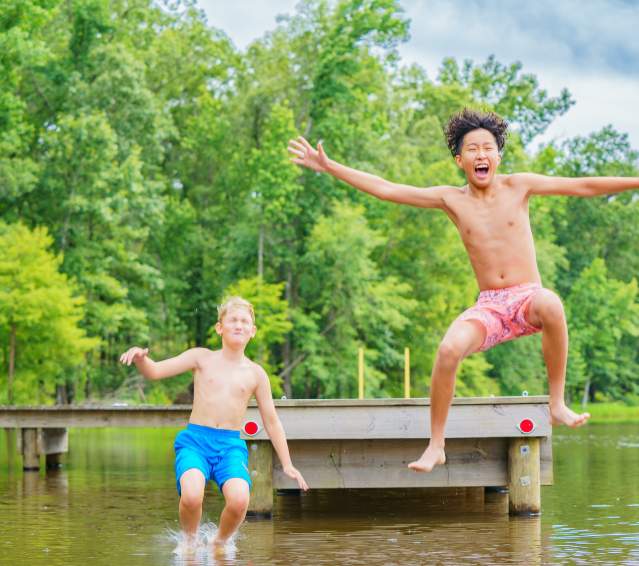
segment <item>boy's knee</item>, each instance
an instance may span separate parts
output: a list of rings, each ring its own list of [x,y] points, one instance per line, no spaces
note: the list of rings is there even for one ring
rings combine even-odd
[[[202,506],[203,500],[203,494],[199,491],[193,490],[183,489],[180,499],[180,504],[186,508],[190,510],[198,509]]]
[[[249,503],[249,493],[235,493],[227,498],[226,505],[229,510],[235,514],[240,515],[246,513]]]
[[[454,365],[460,362],[464,353],[462,347],[454,341],[445,339],[439,346],[437,355],[440,361],[446,364]]]
[[[536,299],[535,309],[538,315],[542,320],[561,319],[565,317],[564,312],[564,308],[561,300],[558,295],[551,291],[544,289],[539,294],[535,299]]]

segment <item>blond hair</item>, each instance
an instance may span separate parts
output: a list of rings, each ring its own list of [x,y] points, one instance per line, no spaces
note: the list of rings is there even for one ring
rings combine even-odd
[[[253,305],[248,301],[238,296],[233,296],[227,298],[222,304],[218,305],[217,309],[218,313],[218,322],[222,322],[224,317],[230,309],[235,308],[244,308],[248,310],[251,316],[252,321],[255,325],[255,315]]]

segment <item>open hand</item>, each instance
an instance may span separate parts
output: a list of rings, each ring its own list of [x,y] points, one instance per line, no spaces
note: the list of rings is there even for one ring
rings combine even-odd
[[[289,477],[296,480],[301,490],[307,491],[309,488],[301,473],[294,466],[290,465],[283,468],[283,472]]]
[[[148,355],[149,350],[148,348],[132,347],[120,356],[120,362],[128,366],[132,363]]]
[[[309,168],[315,171],[324,172],[327,170],[329,160],[324,151],[321,140],[317,145],[317,149],[314,149],[304,137],[300,136],[297,139],[289,141],[288,151],[296,157],[291,159],[292,162]]]

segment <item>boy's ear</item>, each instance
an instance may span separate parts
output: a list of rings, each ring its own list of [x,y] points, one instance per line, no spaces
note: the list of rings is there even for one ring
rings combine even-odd
[[[215,325],[215,330],[217,334],[221,336],[222,334],[222,327],[220,322],[218,320]]]
[[[455,161],[457,165],[460,169],[463,169],[462,164],[462,159],[460,154],[456,154],[458,155],[455,155]]]
[[[251,338],[255,336],[257,331],[257,327],[254,325],[253,325],[251,334]]]

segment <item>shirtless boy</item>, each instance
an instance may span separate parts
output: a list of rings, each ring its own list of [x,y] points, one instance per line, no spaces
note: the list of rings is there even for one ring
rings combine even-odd
[[[454,392],[456,371],[461,361],[474,352],[486,350],[504,341],[538,332],[542,332],[542,350],[548,373],[551,423],[575,427],[585,424],[590,414],[576,414],[563,402],[568,345],[567,325],[561,300],[555,293],[541,286],[529,216],[528,203],[531,196],[560,195],[591,197],[639,188],[639,178],[599,177],[563,178],[527,173],[504,175],[496,174],[507,134],[507,123],[497,115],[465,109],[450,119],[445,129],[446,141],[457,164],[465,173],[467,183],[464,187],[438,186],[425,189],[391,182],[376,176],[347,167],[328,158],[320,142],[315,150],[302,136],[289,142],[293,162],[319,172],[326,172],[360,190],[383,200],[419,207],[441,209],[456,226],[466,249],[480,289],[477,303],[458,317],[448,329],[438,349],[432,372],[431,397],[431,439],[423,455],[408,468],[426,473],[445,461],[444,427]]]
[[[218,320],[215,329],[222,339],[222,348],[215,351],[204,348],[192,348],[175,357],[158,362],[152,361],[148,355],[148,348],[132,347],[120,357],[120,361],[128,366],[133,362],[144,377],[152,380],[161,379],[192,371],[194,375],[194,398],[192,411],[187,428],[177,435],[174,446],[176,455],[175,466],[177,489],[180,496],[179,507],[180,524],[192,542],[199,526],[206,481],[213,479],[225,497],[225,506],[222,512],[214,545],[220,549],[237,529],[245,517],[248,506],[251,481],[248,469],[248,453],[245,441],[240,438],[242,419],[251,396],[255,395],[264,426],[283,466],[284,473],[297,481],[301,489],[307,490],[308,486],[301,474],[292,464],[284,431],[274,407],[268,376],[262,367],[248,359],[243,352],[256,331],[253,307],[250,303],[238,297],[232,297],[218,308]]]

